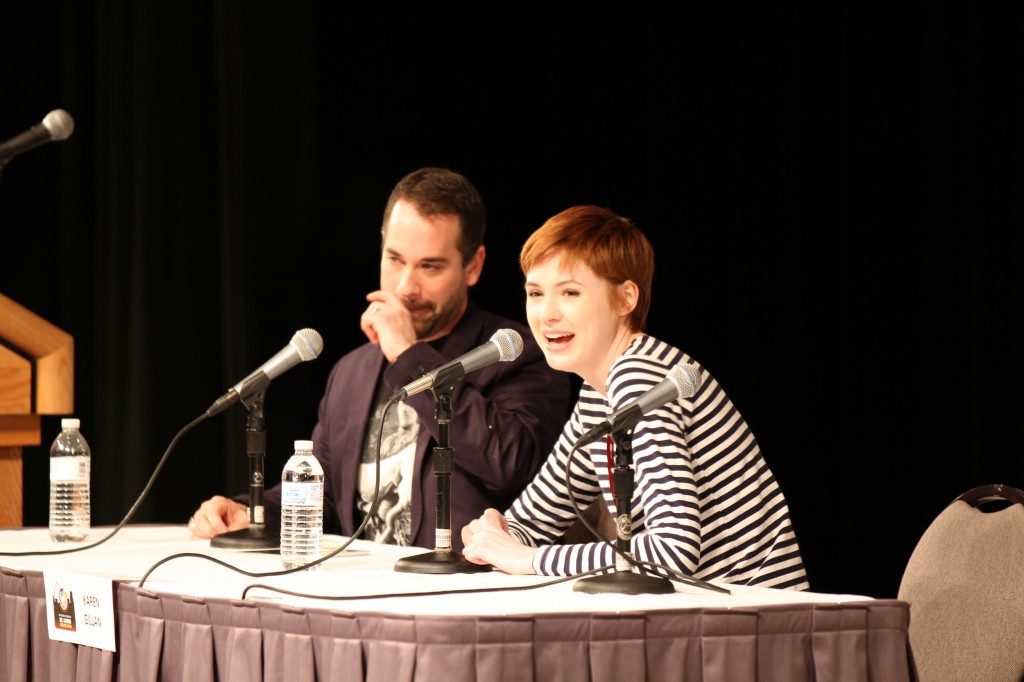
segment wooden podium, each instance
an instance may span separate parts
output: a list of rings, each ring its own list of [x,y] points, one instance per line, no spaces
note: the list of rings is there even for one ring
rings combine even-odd
[[[73,337],[0,293],[0,528],[20,528],[23,524],[23,482],[22,447],[41,445],[41,415],[71,415],[74,410],[74,354]]]

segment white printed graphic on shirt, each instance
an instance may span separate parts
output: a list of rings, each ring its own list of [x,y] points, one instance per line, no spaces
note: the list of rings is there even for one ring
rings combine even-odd
[[[413,472],[419,423],[417,412],[402,402],[398,402],[391,407],[386,418],[382,439],[378,505],[362,536],[380,543],[409,545]],[[376,454],[376,430],[379,426],[379,414],[375,414],[360,467],[358,508],[365,516],[371,504],[376,480],[376,466],[373,458]]]

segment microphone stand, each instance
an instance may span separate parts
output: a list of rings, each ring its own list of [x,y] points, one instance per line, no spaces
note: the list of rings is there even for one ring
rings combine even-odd
[[[253,386],[247,383],[243,390],[245,397],[240,399],[248,411],[246,434],[246,442],[249,465],[249,527],[214,536],[209,543],[211,547],[238,549],[280,549],[280,533],[266,528],[263,500],[265,485],[264,466],[267,440],[265,424],[264,403],[265,392],[270,381],[263,372],[258,372]]]
[[[399,559],[393,569],[398,572],[440,574],[486,572],[491,570],[491,566],[476,564],[466,560],[461,553],[453,551],[451,541],[451,482],[454,466],[454,451],[449,446],[449,426],[452,416],[451,398],[456,380],[441,382],[436,381],[432,389],[435,397],[435,413],[439,435],[438,444],[433,450],[433,466],[436,482],[437,501],[436,514],[435,547],[434,551]]]
[[[582,578],[575,582],[574,591],[588,593],[661,594],[672,593],[676,590],[668,578],[635,572],[631,563],[622,554],[630,556],[631,538],[631,504],[634,487],[634,477],[632,467],[632,428],[612,434],[615,452],[615,466],[612,473],[613,490],[617,516],[616,520],[617,532],[616,546],[619,551],[615,553],[615,572]],[[595,503],[603,503],[599,498]]]

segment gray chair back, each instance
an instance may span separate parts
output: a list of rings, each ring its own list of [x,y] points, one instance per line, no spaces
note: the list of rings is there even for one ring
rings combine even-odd
[[[959,496],[939,513],[923,534],[908,561],[897,596],[910,604],[909,638],[921,682],[940,682],[949,681],[1020,682],[1024,677],[1024,491],[1003,485],[988,485],[972,489]]]

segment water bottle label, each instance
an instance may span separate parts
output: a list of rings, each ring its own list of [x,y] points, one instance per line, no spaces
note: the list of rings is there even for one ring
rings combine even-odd
[[[52,457],[50,460],[50,481],[88,481],[90,472],[89,467],[89,461],[81,457]]]
[[[319,508],[323,506],[323,482],[305,482],[301,483],[289,482],[283,482],[281,487],[282,495],[281,502],[282,506],[286,505]]]

